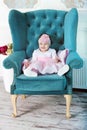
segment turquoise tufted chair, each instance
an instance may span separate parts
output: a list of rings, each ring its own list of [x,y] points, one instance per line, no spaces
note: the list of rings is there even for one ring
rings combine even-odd
[[[47,9],[24,12],[25,13],[15,10],[11,10],[9,14],[9,24],[11,32],[13,43],[13,53],[6,58],[3,63],[4,67],[8,69],[13,68],[14,72],[14,79],[11,86],[11,90],[10,91],[12,100],[13,108],[13,114],[16,118],[17,114],[17,109],[16,105],[18,95],[49,95],[60,94],[64,95],[64,96],[66,100],[66,117],[69,118],[71,117],[70,111],[70,107],[72,94],[72,69],[75,68],[77,69],[82,67],[83,65],[83,61],[80,57],[76,51],[76,43],[77,33],[78,17],[78,13],[76,9],[72,8],[70,11],[56,10]],[[32,52],[36,49],[38,48],[38,40],[39,36],[44,33],[47,33],[50,37],[52,42],[51,47],[56,49],[56,51],[65,49],[65,48],[69,49],[69,54],[66,60],[66,64],[70,65],[70,69],[65,75],[61,76],[56,75],[58,74],[46,75],[40,75],[37,77],[28,77],[23,74],[21,66],[24,59],[27,58],[32,57]]]

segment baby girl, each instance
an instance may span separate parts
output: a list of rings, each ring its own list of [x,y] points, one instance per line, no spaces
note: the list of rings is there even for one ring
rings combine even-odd
[[[27,59],[24,59],[23,64],[23,72],[26,76],[33,77],[31,76],[35,77],[39,75],[37,74],[51,74],[56,73],[60,76],[64,75],[67,71],[68,73],[69,67],[67,64],[65,64],[63,57],[62,59],[63,55],[61,55],[60,51],[57,56],[55,49],[50,48],[51,42],[49,35],[45,34],[41,35],[38,41],[39,47],[38,49],[34,50],[34,52],[33,52],[31,60]],[[66,55],[67,57],[68,51],[67,49],[63,51],[67,54]]]

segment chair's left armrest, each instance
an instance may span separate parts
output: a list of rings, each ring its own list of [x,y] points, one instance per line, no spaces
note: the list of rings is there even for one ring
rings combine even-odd
[[[25,60],[23,59],[27,57],[26,56],[25,51],[18,51],[14,52],[6,58],[3,62],[3,66],[7,69],[13,68],[14,72],[16,76],[20,74],[21,73],[21,69],[22,61]]]
[[[83,66],[83,60],[82,59],[77,52],[73,51],[70,51],[69,55],[67,56],[66,63],[67,64],[72,68],[79,69]]]

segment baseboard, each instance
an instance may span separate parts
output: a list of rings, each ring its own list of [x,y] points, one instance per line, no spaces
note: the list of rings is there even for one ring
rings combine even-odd
[[[73,88],[73,91],[76,92],[87,92],[87,89],[83,89],[77,88]]]

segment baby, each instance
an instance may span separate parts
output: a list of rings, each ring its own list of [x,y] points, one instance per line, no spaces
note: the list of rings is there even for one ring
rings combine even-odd
[[[44,34],[42,35],[41,35],[38,41],[39,47],[38,49],[34,50],[33,55],[32,53],[32,58],[31,60],[25,59],[23,62],[23,73],[27,76],[32,77],[32,76],[34,77],[39,75],[37,74],[51,74],[56,73],[60,76],[61,76],[66,73],[69,69],[69,66],[63,63],[61,57],[59,58],[56,53],[55,49],[50,48],[51,42],[49,35],[45,34]]]

